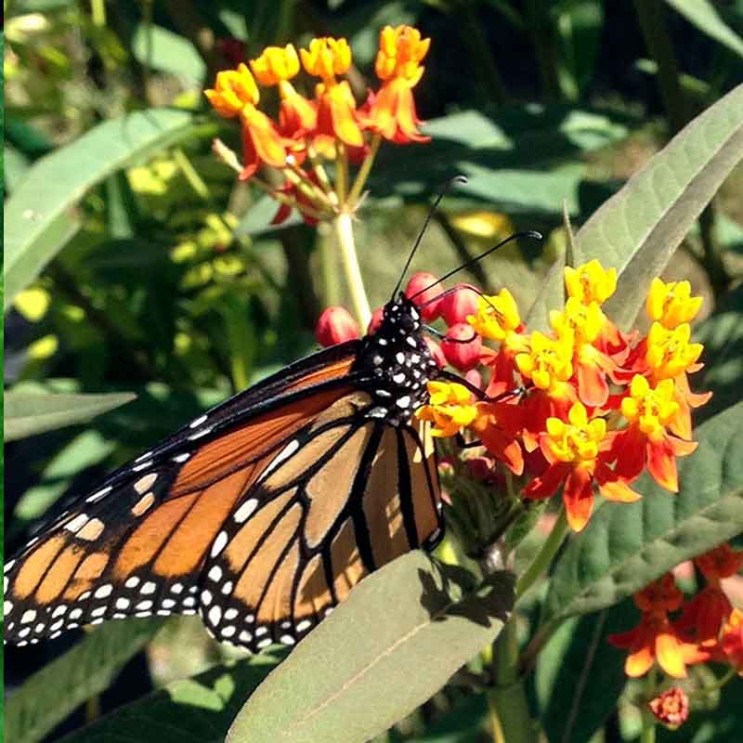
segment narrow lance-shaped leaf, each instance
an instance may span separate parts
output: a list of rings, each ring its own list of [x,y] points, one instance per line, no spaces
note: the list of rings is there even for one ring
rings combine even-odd
[[[652,277],[659,275],[694,222],[733,168],[743,157],[743,84],[700,115],[683,130],[616,194],[602,205],[576,234],[576,245],[580,254],[587,260],[598,258],[605,267],[615,267],[620,275],[618,290],[606,305],[607,314],[624,328],[631,324],[643,302]],[[529,328],[547,327],[548,310],[557,308],[553,303],[562,289],[564,259],[560,259],[550,272],[543,288],[527,317]]]
[[[151,109],[100,124],[70,144],[41,159],[28,170],[22,182],[12,194],[5,207],[5,309],[9,306],[16,294],[28,285],[63,246],[80,225],[74,208],[89,189],[120,168],[155,148],[160,149],[182,137],[190,131],[192,115],[181,110]]]
[[[10,695],[5,707],[5,739],[14,743],[32,743],[40,740],[61,721],[92,696],[106,689],[118,671],[138,652],[145,646],[165,620],[140,620],[116,621],[103,625],[87,636],[68,652],[53,661],[26,681],[21,688]]]
[[[39,394],[15,392],[11,391],[5,394],[5,440],[10,441],[75,424],[87,422],[96,416],[114,409],[134,400],[137,396],[131,393],[87,394]]]
[[[507,618],[513,599],[513,579],[509,574],[497,574],[477,589],[470,589],[472,576],[462,569],[439,565],[419,550],[399,558],[364,580],[341,606],[299,645],[292,655],[268,677],[238,715],[227,738],[232,743],[247,741],[351,743],[368,740],[411,712],[441,688],[456,670],[496,637]]]
[[[702,553],[743,532],[743,402],[700,425],[695,435],[699,442],[698,451],[681,461],[679,468],[680,493],[674,495],[661,489],[645,476],[633,486],[644,495],[641,501],[630,504],[607,503],[596,512],[584,532],[572,537],[554,568],[545,605],[544,621],[552,622],[571,615],[595,611],[614,604],[637,591],[680,563]]]
[[[667,3],[701,31],[722,44],[739,56],[743,58],[743,40],[722,18],[712,3],[707,0],[666,0]]]

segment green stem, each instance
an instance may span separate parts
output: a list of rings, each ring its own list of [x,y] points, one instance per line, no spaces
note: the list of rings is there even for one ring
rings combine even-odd
[[[559,101],[561,97],[561,91],[559,79],[559,68],[562,62],[559,58],[555,25],[553,17],[546,9],[543,0],[527,0],[525,7],[525,16],[537,63],[544,97],[549,101]]]
[[[338,276],[335,263],[335,255],[331,243],[329,232],[326,226],[322,224],[322,229],[318,229],[317,234],[317,238],[319,241],[319,250],[321,266],[321,271],[323,279],[323,306],[326,307],[338,305],[340,301],[340,288],[338,282]]]
[[[495,685],[489,695],[489,703],[493,728],[493,737],[495,741],[507,741],[507,743],[532,743],[535,739],[535,729],[530,715],[523,681],[518,674],[518,648],[517,625],[513,615],[503,628],[495,644],[493,651],[493,669]]]
[[[531,587],[549,566],[561,545],[568,531],[567,516],[563,505],[553,528],[537,554],[527,569],[519,578],[516,585],[516,596],[517,600]]]
[[[339,205],[342,207],[346,204],[346,198],[348,179],[347,162],[345,148],[342,142],[336,139],[336,180],[335,182]]]
[[[375,134],[372,139],[369,152],[367,156],[364,160],[359,170],[348,197],[348,205],[352,210],[356,206],[371,169],[382,140],[381,135]]]
[[[507,103],[508,95],[500,73],[493,57],[490,44],[485,36],[483,24],[476,14],[473,8],[473,3],[465,2],[462,6],[462,28],[466,36],[465,40],[476,69],[481,77],[484,89],[489,99],[499,105]]]
[[[656,694],[657,686],[657,670],[654,666],[649,673],[646,679],[641,713],[642,717],[641,743],[655,743],[656,737],[656,721],[647,705],[648,701],[652,699]]]
[[[354,239],[351,214],[347,212],[342,212],[333,219],[333,224],[340,248],[342,262],[355,315],[363,330],[367,327],[371,318],[371,313],[358,262]]]
[[[208,187],[184,152],[181,148],[176,148],[173,152],[174,159],[193,191],[204,201],[210,202],[210,193]]]
[[[673,133],[680,131],[688,121],[688,113],[680,82],[679,68],[665,21],[664,14],[665,10],[663,0],[634,0],[635,8],[643,37],[649,54],[657,65],[657,78],[661,96]]]

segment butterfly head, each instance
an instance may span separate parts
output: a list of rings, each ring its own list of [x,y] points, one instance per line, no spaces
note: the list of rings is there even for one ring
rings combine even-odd
[[[402,294],[384,307],[381,323],[375,332],[365,337],[363,347],[357,358],[356,367],[366,380],[366,386],[374,401],[373,414],[394,424],[409,420],[415,409],[424,403],[427,397],[426,382],[436,375],[438,368],[422,334],[423,327],[420,314],[412,301]]]

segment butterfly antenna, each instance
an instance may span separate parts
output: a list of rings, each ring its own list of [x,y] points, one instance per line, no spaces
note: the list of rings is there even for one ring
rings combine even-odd
[[[451,189],[455,183],[465,184],[468,182],[466,177],[462,175],[457,175],[444,184],[429,210],[425,220],[419,232],[398,280],[390,299],[394,299],[400,289],[402,283],[425,233],[441,201]]]
[[[435,286],[441,283],[460,271],[478,262],[508,243],[514,240],[522,238],[528,238],[542,240],[544,235],[536,231],[525,231],[513,234],[470,260],[450,271],[436,281],[428,285],[421,289],[409,298],[411,300]]]

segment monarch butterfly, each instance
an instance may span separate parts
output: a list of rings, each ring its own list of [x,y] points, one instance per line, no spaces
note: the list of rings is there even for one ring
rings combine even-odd
[[[439,371],[421,334],[421,318],[413,302],[401,296],[387,305],[378,333],[315,353],[210,411],[112,475],[5,566],[5,639],[21,646],[81,625],[124,616],[199,612],[215,637],[256,650],[277,641],[292,644],[325,616],[362,577],[409,549],[432,545],[441,533],[439,487],[433,445],[425,423],[414,422],[413,412],[424,400],[427,380]]]
[[[363,577],[411,548],[432,547],[442,535],[440,492],[434,445],[426,422],[415,420],[414,411],[426,401],[426,382],[442,374],[425,341],[421,317],[413,299],[397,293],[400,281],[375,333],[313,354],[207,412],[113,474],[35,538],[5,568],[5,640],[22,646],[79,626],[122,617],[199,613],[215,638],[257,651],[275,642],[293,645],[329,613]],[[419,235],[405,268],[421,240]]]

